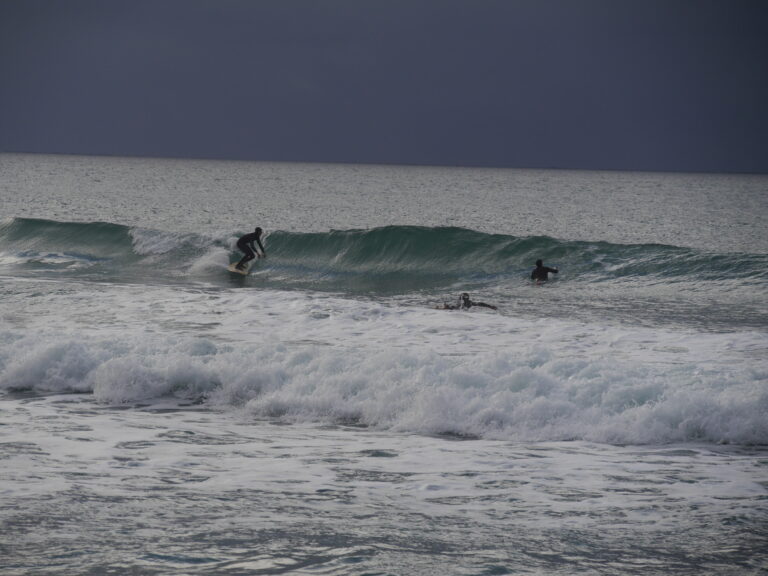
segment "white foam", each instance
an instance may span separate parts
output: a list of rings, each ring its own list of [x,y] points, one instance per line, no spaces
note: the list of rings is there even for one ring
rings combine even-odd
[[[188,272],[191,277],[197,277],[205,273],[215,270],[219,270],[229,264],[229,252],[225,249],[221,247],[211,247],[201,256],[195,259],[190,266]]]
[[[86,268],[94,265],[95,260],[86,256],[69,253],[53,252],[44,252],[27,251],[23,252],[15,253],[0,252],[0,266],[10,266],[21,265],[30,263],[60,266],[65,266],[70,269],[75,268]]]
[[[355,421],[369,426],[400,431],[543,440],[581,439],[617,443],[649,443],[692,440],[745,443],[768,443],[768,369],[763,353],[768,347],[764,333],[704,334],[630,328],[611,328],[553,321],[542,323],[482,311],[458,312],[379,304],[296,292],[175,290],[167,287],[110,286],[108,290],[82,302],[77,289],[64,308],[59,297],[38,301],[35,314],[13,320],[24,325],[24,330],[4,330],[0,355],[0,388],[59,392],[91,392],[104,403],[138,402],[165,396],[204,398],[213,405],[247,410],[255,416],[317,422]],[[207,258],[217,262],[224,255],[213,251]],[[84,321],[108,316],[109,322]]]

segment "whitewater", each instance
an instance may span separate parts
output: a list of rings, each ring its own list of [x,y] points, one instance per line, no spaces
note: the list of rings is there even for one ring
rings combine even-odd
[[[143,574],[762,574],[768,572],[768,297],[767,177],[256,163],[0,154],[0,460],[0,567],[4,574],[136,573]],[[241,257],[234,242],[257,225],[264,228],[267,254],[246,277],[230,274],[225,266]],[[464,291],[498,309],[443,310]],[[537,258],[560,270],[546,285],[531,283],[530,272]]]

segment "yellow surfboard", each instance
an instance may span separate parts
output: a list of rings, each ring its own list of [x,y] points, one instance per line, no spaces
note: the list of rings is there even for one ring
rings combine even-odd
[[[245,276],[249,273],[251,267],[252,261],[247,263],[246,262],[244,269],[241,270],[236,268],[236,263],[232,263],[226,268],[231,272]]]

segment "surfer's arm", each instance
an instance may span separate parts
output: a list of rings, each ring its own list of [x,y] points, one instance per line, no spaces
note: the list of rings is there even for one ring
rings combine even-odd
[[[263,248],[258,240],[256,240],[256,241],[261,249],[261,251],[258,250],[254,241],[249,242],[248,246],[254,253],[258,257],[260,257],[266,254],[263,254]]]
[[[260,239],[257,238],[256,241],[260,249],[260,253],[261,257],[266,257],[266,253],[264,248],[260,240]],[[256,251],[255,248],[254,251]]]
[[[498,310],[496,306],[481,302],[473,302],[473,305],[489,308],[494,310]]]

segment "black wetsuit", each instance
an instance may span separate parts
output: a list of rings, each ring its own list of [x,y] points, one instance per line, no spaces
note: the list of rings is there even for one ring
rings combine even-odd
[[[473,306],[486,307],[497,311],[497,307],[483,302],[474,302],[467,298],[460,298],[457,305],[444,304],[444,309],[448,309],[452,310],[463,309],[465,310],[470,308]]]
[[[254,243],[255,241],[257,243],[263,255],[265,251],[260,239],[260,235],[255,233],[250,233],[243,236],[237,241],[237,247],[246,255],[237,263],[237,268],[241,268],[248,262],[256,257]]]
[[[461,308],[464,309],[468,309],[474,306],[484,307],[489,308],[495,310],[498,308],[497,307],[483,302],[475,302],[470,300],[462,301]]]
[[[544,281],[548,280],[548,273],[558,273],[558,269],[545,266],[537,266],[532,272],[531,276],[531,280]]]

